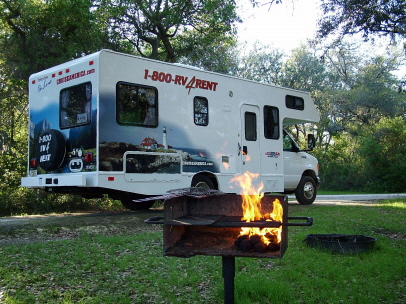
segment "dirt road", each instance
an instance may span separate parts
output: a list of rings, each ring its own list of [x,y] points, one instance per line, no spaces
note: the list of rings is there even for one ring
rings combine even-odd
[[[15,244],[21,244],[33,242],[42,242],[50,240],[73,238],[83,232],[93,233],[114,234],[126,231],[129,232],[136,232],[160,229],[158,225],[147,225],[143,222],[148,218],[161,215],[163,210],[149,210],[147,211],[94,212],[47,215],[17,216],[0,218],[0,245]]]
[[[400,194],[358,194],[336,195],[318,195],[315,202],[312,204],[317,205],[323,204],[324,205],[332,205],[330,204],[339,205],[350,205],[371,204],[378,203],[379,200],[392,199],[406,199],[406,193],[402,193]],[[298,204],[294,196],[289,196],[288,198],[290,204]]]
[[[143,222],[150,217],[162,215],[162,210],[158,209],[143,211],[100,212],[73,213],[69,214],[40,215],[6,217],[0,218],[0,245],[15,244],[20,244],[32,242],[44,242],[50,240],[72,238],[83,232],[97,233],[116,234],[124,231],[138,233],[144,231],[158,230],[162,228],[158,225],[148,225]],[[389,195],[352,195],[330,196],[320,195],[312,206],[323,205],[350,205],[377,204],[380,199],[406,198],[406,194],[393,194]],[[298,205],[297,201],[293,197],[289,196],[289,205]]]

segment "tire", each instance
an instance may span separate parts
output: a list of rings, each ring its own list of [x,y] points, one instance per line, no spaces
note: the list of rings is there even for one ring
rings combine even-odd
[[[39,162],[39,166],[46,172],[55,171],[61,166],[65,158],[66,150],[66,143],[65,139],[63,135],[60,131],[53,129],[48,129],[40,134],[38,141],[39,143],[37,149],[37,158]]]
[[[192,183],[191,186],[205,189],[215,189],[215,187],[212,180],[208,177],[204,175],[197,175],[192,179]]]
[[[314,179],[312,177],[308,176],[303,176],[297,187],[295,191],[295,195],[298,202],[303,205],[309,205],[313,203],[316,197],[317,192],[316,183]]]
[[[126,208],[132,210],[146,210],[152,207],[155,202],[155,201],[136,202],[134,202],[130,199],[124,199],[126,200],[121,200],[122,205]]]

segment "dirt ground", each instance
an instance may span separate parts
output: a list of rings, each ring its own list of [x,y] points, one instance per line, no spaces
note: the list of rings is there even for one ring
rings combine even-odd
[[[84,232],[93,233],[116,234],[125,231],[132,232],[151,231],[162,230],[161,225],[149,225],[144,223],[145,220],[152,217],[163,215],[163,209],[152,209],[144,211],[91,212],[62,214],[2,217],[0,217],[0,246],[11,244],[20,244],[40,242],[45,242],[51,240],[73,238]],[[389,198],[406,198],[406,194],[383,195],[385,196],[367,195],[319,196],[313,205],[371,205],[379,203],[378,199]],[[289,205],[299,205],[293,197],[289,197]]]
[[[44,242],[52,240],[73,238],[82,232],[111,234],[115,234],[124,231],[132,231],[137,232],[161,229],[159,225],[148,225],[143,222],[149,218],[162,215],[163,210],[154,209],[145,211],[130,211],[108,212],[93,212],[46,215],[18,216],[0,218],[0,246],[11,244],[21,244],[39,242]]]

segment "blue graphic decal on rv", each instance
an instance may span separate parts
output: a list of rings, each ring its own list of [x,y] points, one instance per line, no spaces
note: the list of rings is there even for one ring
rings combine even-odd
[[[182,122],[178,125],[170,122],[160,108],[166,101],[159,100],[158,88],[147,85],[117,81],[115,95],[107,95],[100,100],[101,108],[99,120],[99,171],[118,171],[128,173],[163,173],[172,174],[184,172],[198,172],[203,171],[220,172],[218,166],[212,158],[205,147],[201,148],[191,141]]]
[[[92,97],[92,86],[90,82],[86,82],[81,84],[62,89],[59,95],[59,100],[52,99],[47,99],[47,95],[43,96],[44,100],[42,104],[33,105],[30,109],[29,154],[29,172],[31,176],[53,172],[58,173],[95,171],[97,169],[96,162],[96,126],[97,118],[96,99]],[[37,93],[45,93],[43,89]],[[59,116],[54,114],[59,112]]]
[[[181,172],[181,164],[184,172],[197,172],[202,171],[219,172],[219,168],[209,154],[205,149],[194,149],[182,147],[173,147],[166,142],[165,130],[164,135],[163,144],[159,143],[153,136],[147,136],[140,140],[138,144],[122,142],[104,142],[99,145],[100,157],[100,171],[124,171],[127,173],[160,173],[175,174]],[[127,152],[127,157],[123,157]]]

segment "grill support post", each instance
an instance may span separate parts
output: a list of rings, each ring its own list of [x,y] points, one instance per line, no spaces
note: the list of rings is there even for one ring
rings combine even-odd
[[[222,256],[222,271],[224,283],[224,304],[234,304],[234,289],[235,267],[235,257]]]

